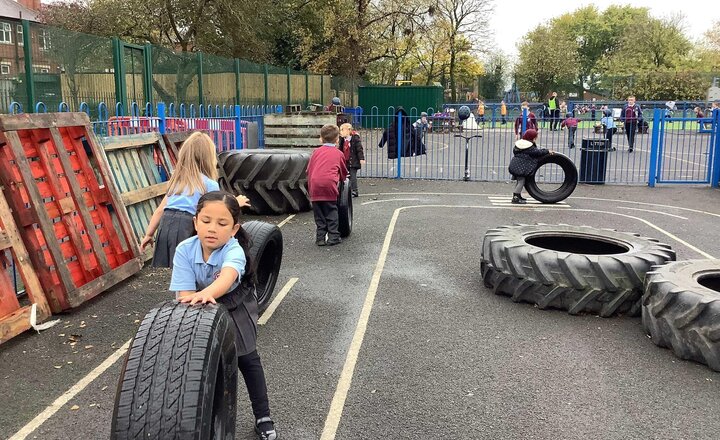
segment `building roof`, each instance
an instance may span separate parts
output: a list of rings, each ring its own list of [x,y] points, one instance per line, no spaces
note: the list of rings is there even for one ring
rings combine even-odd
[[[33,11],[13,0],[0,0],[0,18],[26,19],[32,21],[38,21],[38,11]]]

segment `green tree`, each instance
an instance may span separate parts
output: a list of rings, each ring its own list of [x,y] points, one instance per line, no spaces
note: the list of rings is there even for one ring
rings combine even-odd
[[[480,33],[476,31],[487,26],[492,9],[491,1],[487,0],[437,0],[437,6],[438,12],[448,24],[448,45],[450,53],[449,66],[449,85],[451,92],[451,98],[454,103],[457,99],[456,74],[458,55],[469,50],[466,44],[468,37],[476,38]]]
[[[552,90],[562,87],[566,88],[573,83],[579,74],[576,45],[568,39],[555,37],[550,26],[540,26],[529,33],[519,45],[519,61],[515,67],[515,77],[521,90],[536,93],[540,99],[544,99]]]
[[[485,72],[478,77],[478,91],[481,98],[492,100],[502,98],[506,81],[508,63],[504,56],[497,52],[490,55],[485,66]]]

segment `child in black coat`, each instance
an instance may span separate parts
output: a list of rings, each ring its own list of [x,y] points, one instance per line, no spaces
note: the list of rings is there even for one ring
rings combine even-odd
[[[555,154],[552,150],[537,147],[536,143],[538,136],[538,132],[533,129],[528,129],[523,135],[521,139],[516,142],[513,151],[514,156],[509,165],[509,172],[517,178],[517,183],[513,192],[512,204],[525,204],[527,200],[520,195],[525,184],[526,177],[532,175],[536,170],[540,159],[549,154]]]

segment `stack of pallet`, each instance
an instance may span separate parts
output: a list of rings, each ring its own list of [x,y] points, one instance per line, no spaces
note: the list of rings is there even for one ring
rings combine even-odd
[[[112,174],[107,162],[115,153],[103,151],[91,128],[89,119],[84,113],[0,115],[0,183],[2,187],[0,198],[0,254],[4,269],[0,275],[0,343],[30,328],[30,317],[34,304],[38,323],[55,313],[77,306],[140,270],[142,262],[137,240],[117,184],[119,177]],[[137,151],[124,153],[123,162],[114,157],[112,162],[124,177],[132,178],[129,168],[144,173],[158,172],[152,161],[154,151],[150,151],[150,160]],[[135,192],[128,199],[136,204],[157,196],[160,188],[151,186],[143,195],[134,187]],[[10,281],[13,271],[19,272],[27,296],[21,303],[15,293],[19,283]],[[133,181],[133,185],[145,185],[150,182]],[[116,145],[115,151],[124,150]]]

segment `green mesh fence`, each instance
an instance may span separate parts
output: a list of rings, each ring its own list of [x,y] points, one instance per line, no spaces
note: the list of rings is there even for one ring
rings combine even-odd
[[[38,111],[57,111],[62,104],[62,110],[97,112],[99,103],[105,103],[110,114],[114,116],[117,103],[122,103],[122,112],[129,115],[131,103],[137,103],[142,114],[146,103],[202,104],[206,106],[259,105],[298,105],[305,109],[312,104],[327,105],[333,96],[340,96],[345,106],[357,105],[357,87],[361,81],[300,71],[238,59],[227,58],[196,52],[176,52],[165,47],[129,44],[116,39],[88,35],[33,23],[8,19],[11,38],[5,36],[5,54],[0,65],[0,112],[12,112],[11,103],[18,102],[27,113],[35,111],[36,103],[42,103]],[[26,59],[31,67],[31,72],[26,72]]]

